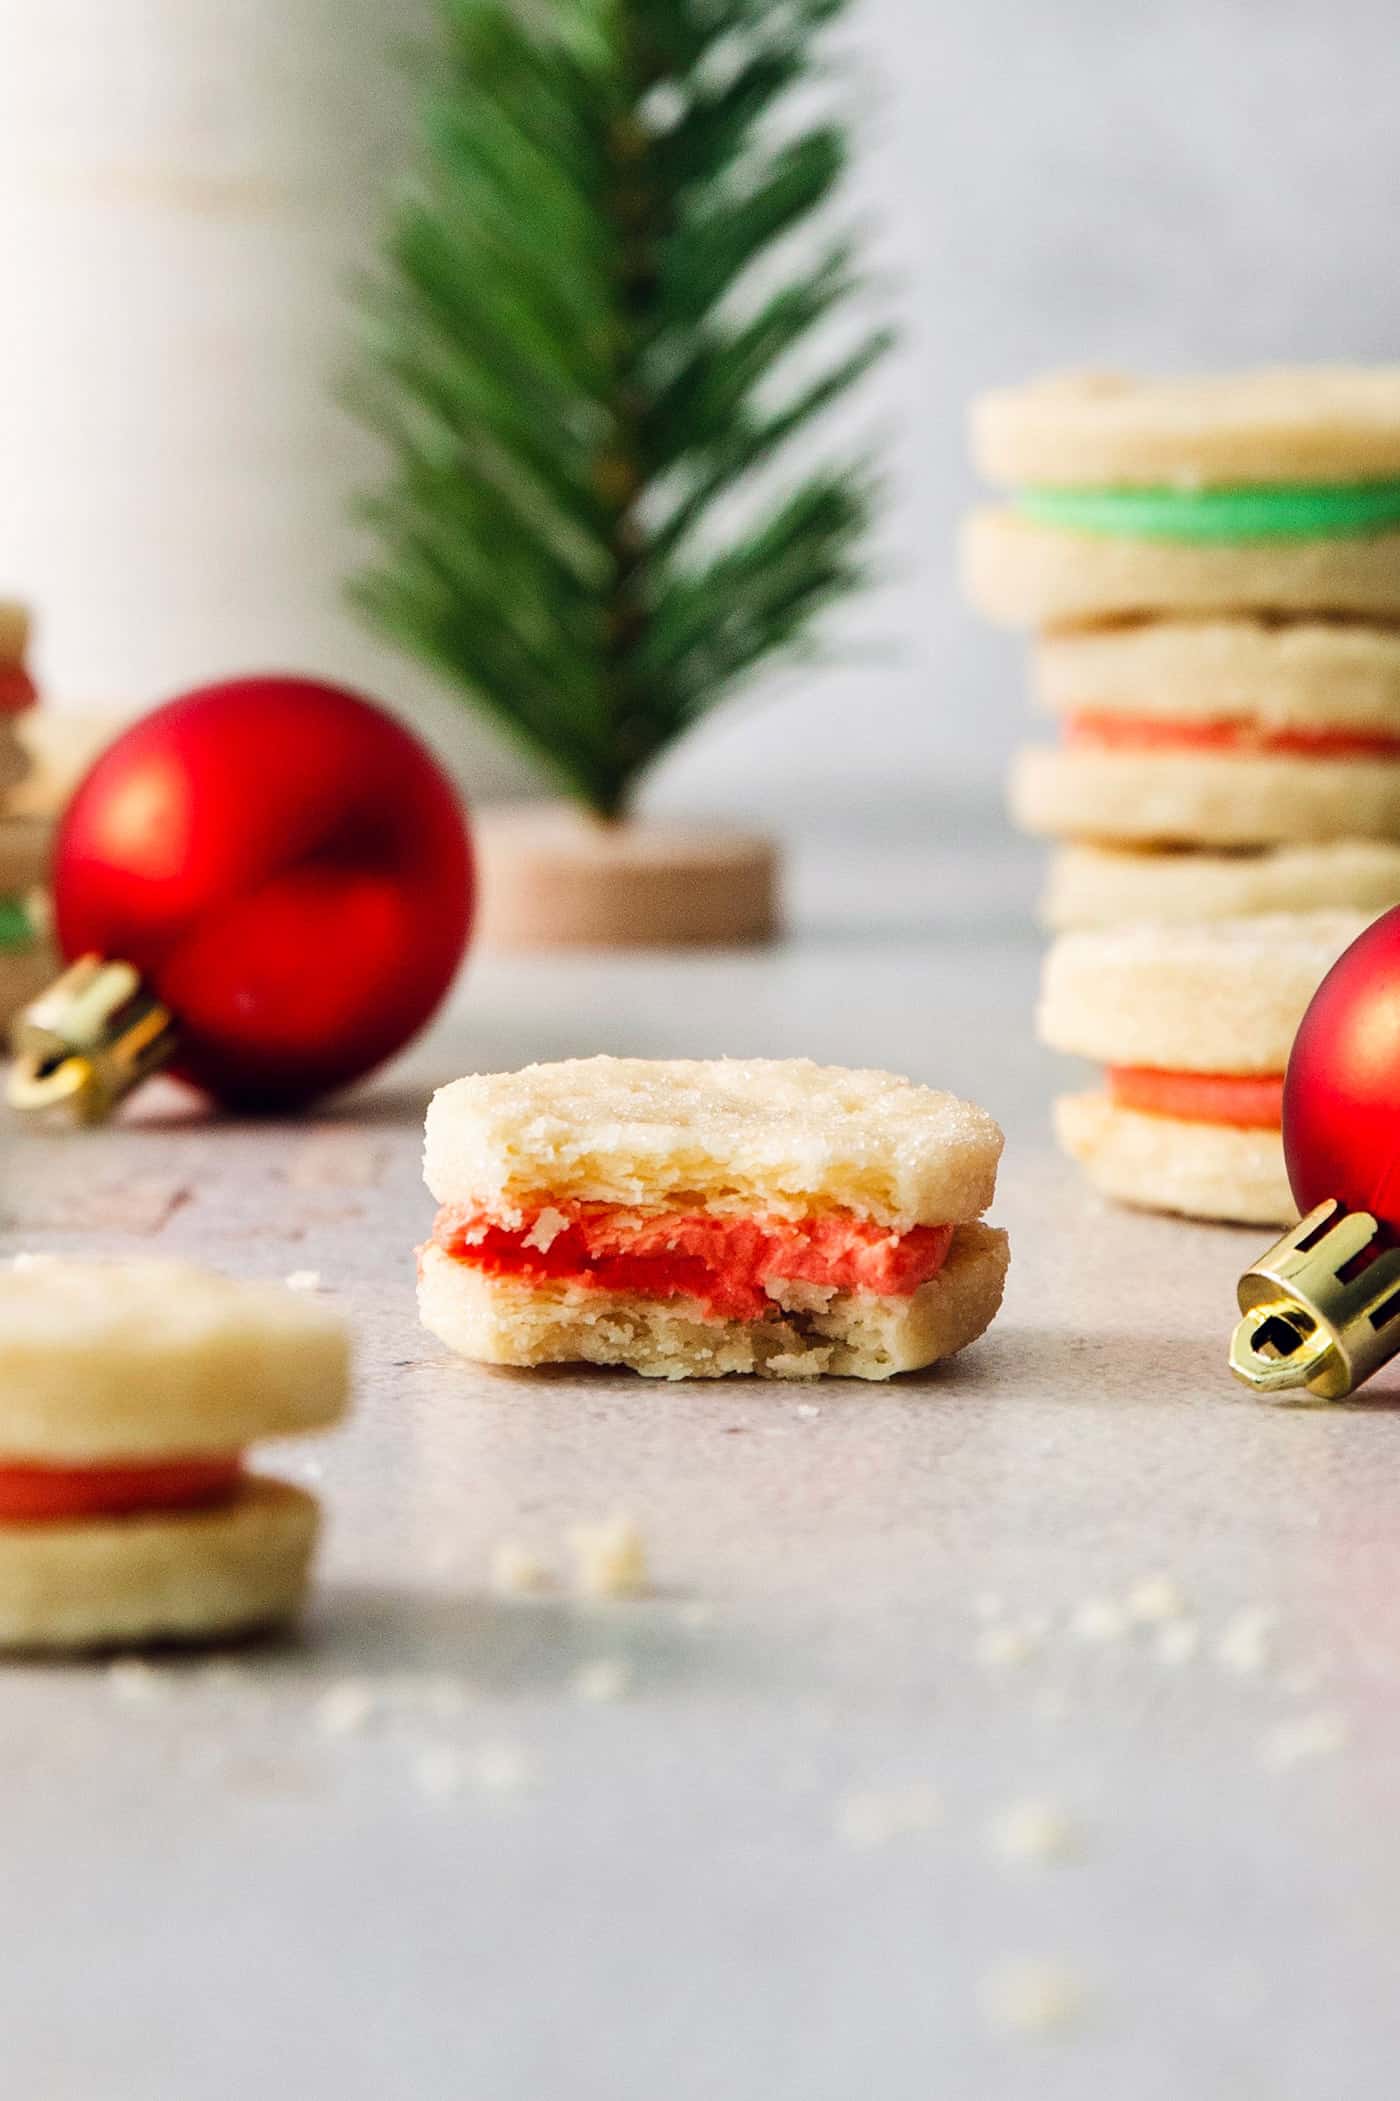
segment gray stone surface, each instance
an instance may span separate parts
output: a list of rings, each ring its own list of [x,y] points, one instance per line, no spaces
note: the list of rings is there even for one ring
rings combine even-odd
[[[1400,1453],[1395,1381],[1353,1408],[1270,1412],[1231,1386],[1222,1367],[1235,1273],[1258,1239],[1101,1209],[1044,1146],[1052,1066],[1027,1040],[1034,946],[1010,921],[1023,902],[1023,868],[874,839],[857,856],[798,868],[800,936],[770,956],[477,964],[444,1026],[367,1097],[287,1128],[210,1123],[158,1088],[136,1122],[95,1136],[0,1128],[0,1247],[169,1248],[252,1273],[315,1269],[358,1333],[359,1412],[342,1436],[264,1458],[324,1494],[332,1526],[314,1610],[297,1644],[115,1673],[89,1665],[7,1668],[0,1691],[0,1837],[6,2090],[56,2101],[219,2101],[256,2090],[311,2101],[853,2101],[976,2101],[1388,2096],[1400,2031],[1393,1948],[1400,1923],[1400,1574],[1392,1486]],[[894,1065],[979,1095],[1012,1135],[997,1214],[1013,1231],[1006,1312],[986,1342],[944,1373],[883,1389],[731,1384],[671,1390],[605,1376],[523,1377],[448,1362],[414,1321],[411,1249],[432,1215],[416,1162],[425,1090],[464,1068],[590,1050],[791,1052]],[[496,1599],[486,1583],[492,1545],[518,1539],[562,1563],[565,1528],[622,1507],[649,1541],[656,1595],[631,1605]],[[1051,1961],[1084,2000],[1060,2035],[1008,2032],[982,2005],[1008,1961]],[[987,1827],[1027,1797],[1064,1813],[1077,1857],[1047,1864],[998,1858]],[[1178,1587],[1182,1617],[1115,1628],[1114,1606],[1157,1576]],[[621,1698],[586,1700],[575,1679],[598,1662],[624,1666]]]

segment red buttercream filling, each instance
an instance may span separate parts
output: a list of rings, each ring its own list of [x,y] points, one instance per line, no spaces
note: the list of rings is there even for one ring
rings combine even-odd
[[[1281,1129],[1284,1075],[1228,1075],[1117,1066],[1106,1069],[1108,1092],[1114,1105],[1151,1115],[1251,1129]]]
[[[493,1275],[568,1282],[646,1298],[693,1297],[713,1318],[751,1320],[773,1311],[767,1283],[803,1283],[882,1296],[909,1296],[943,1267],[954,1230],[951,1225],[918,1226],[901,1233],[841,1212],[795,1219],[680,1213],[645,1214],[612,1206],[540,1202],[518,1227],[505,1227],[464,1206],[445,1206],[437,1216],[433,1241],[451,1257]]]
[[[237,1489],[243,1469],[240,1453],[205,1457],[69,1466],[0,1461],[0,1522],[97,1518],[204,1506],[226,1500]]]
[[[1251,718],[1229,718],[1195,721],[1120,714],[1112,711],[1077,711],[1066,718],[1065,733],[1068,744],[1120,750],[1175,750],[1287,755],[1324,758],[1400,757],[1400,736],[1350,730],[1295,728],[1267,729]]]

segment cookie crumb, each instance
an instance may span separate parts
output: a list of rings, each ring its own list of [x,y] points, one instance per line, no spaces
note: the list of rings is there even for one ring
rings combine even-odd
[[[311,1293],[318,1292],[322,1287],[321,1272],[310,1269],[300,1269],[288,1273],[284,1280],[285,1286],[291,1290]]]
[[[1013,1865],[1046,1865],[1073,1859],[1080,1851],[1078,1834],[1070,1818],[1054,1804],[1043,1800],[1027,1799],[1010,1805],[992,1820],[987,1833],[990,1850],[1006,1863]]]
[[[449,1745],[437,1744],[424,1747],[415,1754],[412,1767],[414,1781],[420,1793],[429,1800],[441,1802],[461,1793],[466,1779],[466,1765],[461,1753]]]
[[[819,1405],[809,1403],[799,1403],[795,1407],[793,1412],[798,1419],[808,1421],[819,1417],[822,1411]]]
[[[1085,1642],[1107,1643],[1119,1640],[1127,1630],[1129,1622],[1127,1609],[1108,1597],[1092,1596],[1084,1599],[1074,1608],[1069,1621],[1069,1630],[1074,1637]]]
[[[375,1690],[369,1681],[364,1679],[345,1679],[330,1687],[316,1702],[315,1711],[316,1726],[322,1734],[333,1737],[343,1737],[359,1733],[367,1726],[379,1703]]]
[[[983,1977],[978,1989],[978,2001],[985,2018],[996,2027],[1031,2035],[1062,2033],[1078,2025],[1087,2007],[1087,1994],[1081,1978],[1062,1961],[1040,1958],[1005,1958]]]
[[[645,1543],[639,1531],[626,1516],[619,1514],[605,1521],[578,1525],[570,1529],[565,1538],[575,1557],[575,1580],[577,1591],[588,1597],[612,1599],[639,1597],[647,1592],[649,1581]]]
[[[975,1646],[975,1659],[986,1669],[1002,1669],[1018,1666],[1028,1660],[1037,1647],[1036,1639],[1028,1630],[1013,1624],[988,1626],[979,1636]]]
[[[490,1566],[490,1580],[492,1589],[501,1595],[525,1595],[545,1591],[553,1586],[554,1576],[547,1564],[530,1549],[515,1541],[503,1541],[493,1549]]]
[[[1286,1770],[1298,1764],[1333,1755],[1344,1749],[1352,1739],[1348,1719],[1338,1710],[1322,1709],[1309,1714],[1295,1717],[1279,1724],[1266,1736],[1261,1747],[1261,1762],[1273,1771]]]
[[[1187,1611],[1186,1601],[1179,1587],[1169,1577],[1158,1576],[1138,1581],[1127,1594],[1127,1611],[1135,1622],[1158,1625],[1180,1620]]]
[[[513,1746],[503,1743],[485,1745],[471,1762],[471,1776],[476,1785],[489,1792],[507,1794],[521,1791],[528,1783],[528,1768],[523,1755]]]
[[[128,1704],[147,1704],[164,1698],[171,1691],[167,1675],[140,1658],[119,1658],[108,1665],[106,1675],[108,1687],[113,1696]]]
[[[633,1674],[629,1662],[619,1658],[604,1658],[586,1665],[579,1669],[571,1682],[575,1696],[586,1702],[602,1704],[613,1702],[623,1697],[631,1687]]]
[[[918,1782],[887,1791],[861,1790],[851,1793],[838,1806],[835,1823],[836,1834],[846,1845],[870,1850],[898,1838],[931,1830],[941,1816],[942,1805],[936,1790],[927,1783]]]
[[[1167,1622],[1158,1629],[1154,1652],[1160,1662],[1171,1667],[1179,1667],[1192,1659],[1198,1651],[1200,1638],[1199,1627],[1192,1621],[1184,1618]]]
[[[1223,1667],[1238,1675],[1257,1674],[1269,1660],[1272,1636],[1277,1616],[1270,1608],[1255,1605],[1241,1608],[1227,1622],[1216,1646],[1217,1659]]]

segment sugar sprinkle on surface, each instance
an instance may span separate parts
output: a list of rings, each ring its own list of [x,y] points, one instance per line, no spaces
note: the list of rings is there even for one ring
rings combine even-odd
[[[1037,1957],[1003,1958],[984,1976],[978,1990],[978,2002],[985,2019],[997,2028],[1032,2036],[1048,2036],[1070,2030],[1079,2024],[1087,2008],[1088,1996],[1082,1978],[1062,1960]]]
[[[637,1527],[625,1515],[617,1514],[604,1521],[576,1525],[566,1534],[566,1541],[575,1558],[575,1585],[581,1595],[602,1599],[636,1598],[645,1594],[650,1584],[645,1543]]]

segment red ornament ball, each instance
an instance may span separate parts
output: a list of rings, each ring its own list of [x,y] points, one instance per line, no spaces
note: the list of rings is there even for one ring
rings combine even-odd
[[[110,746],[83,780],[59,830],[53,876],[56,926],[67,959],[91,953],[129,962],[177,1021],[179,1075],[231,1106],[293,1108],[361,1076],[387,1059],[424,1026],[452,984],[471,929],[473,863],[460,797],[422,743],[379,709],[346,690],[300,677],[244,678],[192,692],[145,716]]]
[[[1283,1104],[1283,1133],[1290,1184],[1299,1209],[1305,1213],[1331,1196],[1351,1209],[1367,1210],[1400,1237],[1400,911],[1397,907],[1365,930],[1331,969],[1311,1001],[1297,1035],[1286,1074]]]

